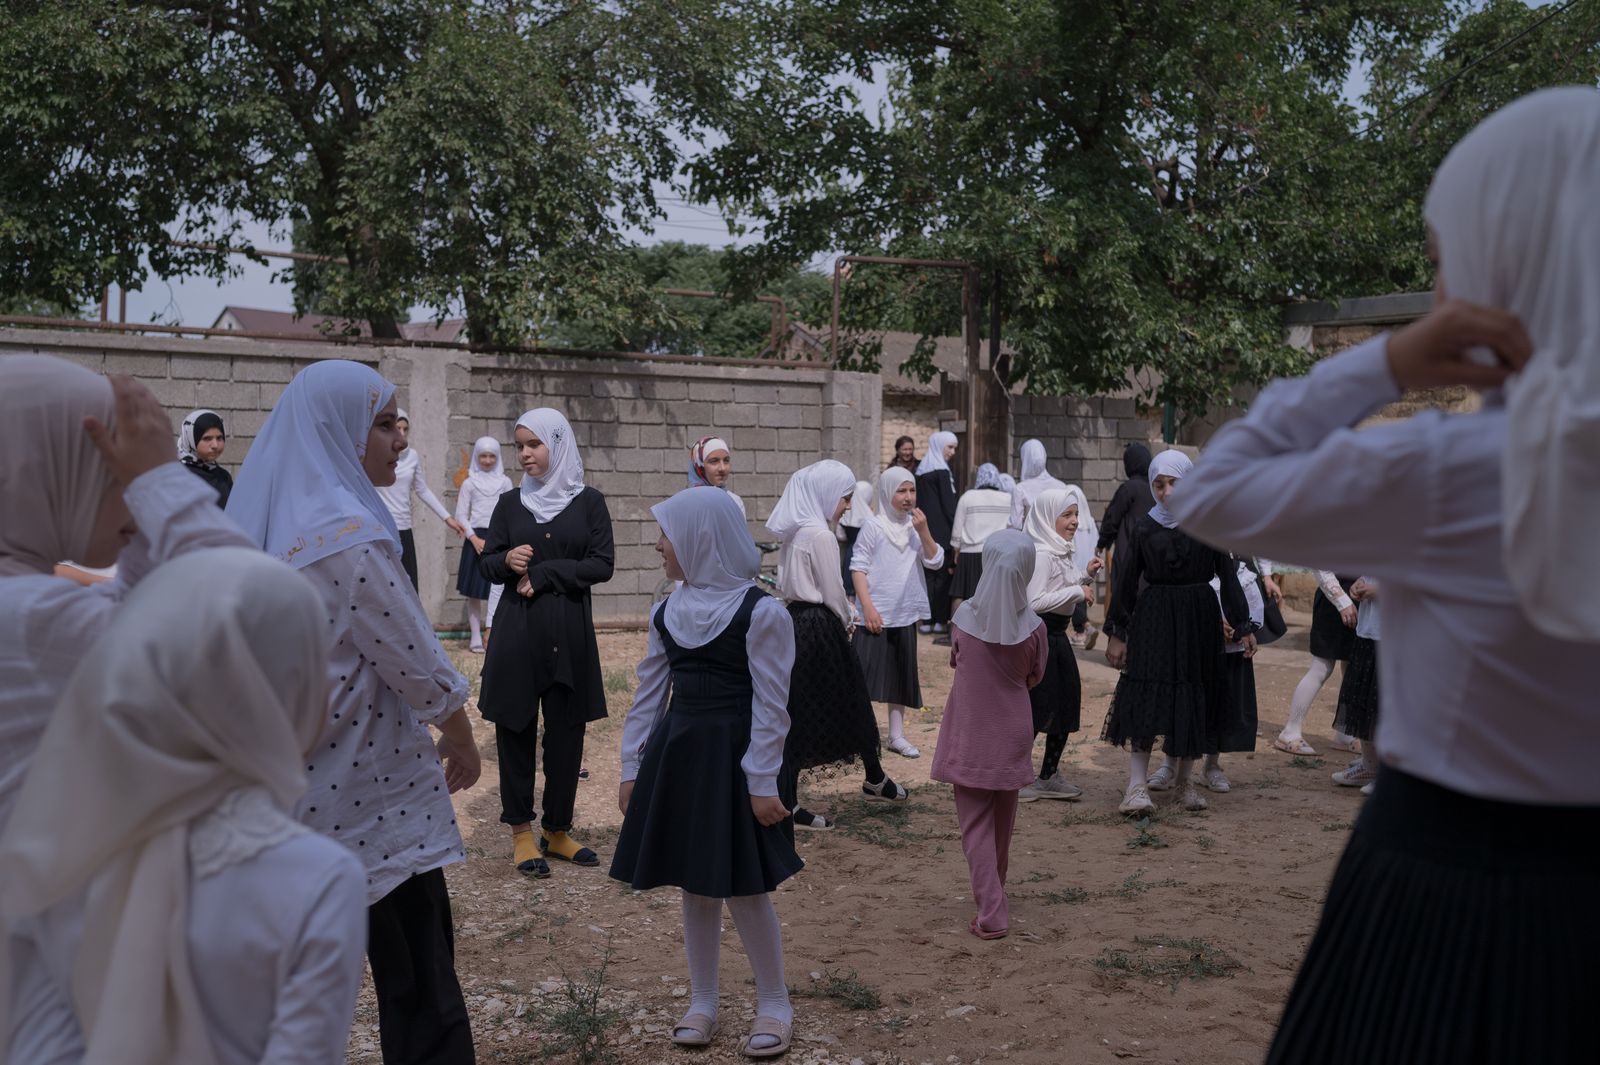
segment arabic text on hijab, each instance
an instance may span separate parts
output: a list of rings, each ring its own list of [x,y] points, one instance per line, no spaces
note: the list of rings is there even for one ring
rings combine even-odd
[[[1148,472],[1148,479],[1153,491],[1155,478],[1163,476],[1169,476],[1180,480],[1189,474],[1193,467],[1193,462],[1183,452],[1173,449],[1169,449],[1157,454],[1151,462]],[[1150,516],[1162,526],[1169,529],[1175,528],[1178,524],[1178,518],[1162,502],[1157,501],[1149,512]]]
[[[722,632],[737,612],[760,569],[761,554],[750,535],[745,518],[732,498],[723,493],[706,493],[693,486],[650,508],[672,548],[684,575],[684,583],[669,596],[664,607],[664,620],[673,640],[687,649],[703,646]]]
[[[551,408],[537,408],[524,413],[515,424],[529,431],[547,446],[549,459],[545,474],[541,479],[524,474],[519,497],[523,506],[541,523],[552,521],[584,490],[584,465],[571,427],[563,414]]]

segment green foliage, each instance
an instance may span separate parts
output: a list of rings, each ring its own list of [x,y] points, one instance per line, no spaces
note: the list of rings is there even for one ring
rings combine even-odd
[[[1167,846],[1161,837],[1152,830],[1152,821],[1150,817],[1146,816],[1135,821],[1133,825],[1135,832],[1128,840],[1126,845],[1131,849],[1146,848],[1161,848]]]
[[[828,971],[808,989],[791,988],[791,995],[821,998],[834,1000],[848,1010],[861,1011],[878,1010],[882,1005],[880,996],[876,989],[862,980],[854,969],[848,972]]]
[[[540,1048],[540,1056],[545,1059],[569,1055],[581,1065],[608,1065],[619,1060],[618,1051],[611,1041],[612,1030],[622,1021],[625,1012],[605,1003],[606,983],[612,953],[609,940],[598,965],[585,971],[579,979],[566,978],[560,998],[545,1020],[549,1034]]]
[[[1173,991],[1185,979],[1193,981],[1231,975],[1244,966],[1227,952],[1202,938],[1136,937],[1135,944],[1143,950],[1129,951],[1106,948],[1092,964],[1101,971],[1167,983]]]

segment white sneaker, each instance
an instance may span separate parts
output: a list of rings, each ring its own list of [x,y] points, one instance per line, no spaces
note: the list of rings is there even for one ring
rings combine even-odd
[[[921,753],[919,749],[902,736],[891,741],[888,745],[888,749],[899,755],[910,759],[919,758]]]
[[[1075,800],[1082,795],[1082,790],[1064,779],[1058,770],[1048,778],[1037,778],[1032,786],[1036,798],[1068,800]]]
[[[1146,813],[1154,810],[1155,806],[1144,786],[1137,785],[1126,792],[1124,798],[1117,808],[1119,812],[1125,814],[1135,814]]]
[[[1185,787],[1181,795],[1180,802],[1185,810],[1194,811],[1204,810],[1208,808],[1208,802],[1190,781]]]
[[[1231,783],[1219,766],[1202,771],[1200,779],[1201,784],[1210,790],[1217,793],[1228,793],[1231,789]]]
[[[1146,785],[1149,791],[1158,792],[1170,790],[1173,786],[1176,774],[1170,765],[1164,764],[1148,777]]]
[[[1028,803],[1036,801],[1041,797],[1041,793],[1038,787],[1039,782],[1037,778],[1035,782],[1019,789],[1018,794],[1018,803]]]
[[[1340,786],[1355,787],[1361,787],[1375,781],[1377,774],[1376,768],[1368,768],[1362,760],[1358,760],[1345,769],[1331,774],[1332,781]]]
[[[1360,789],[1362,796],[1370,796],[1373,794],[1375,786],[1375,781],[1366,784]]]
[[[1087,651],[1092,651],[1096,646],[1101,630],[1092,624],[1087,624],[1085,630],[1083,638],[1083,649]]]

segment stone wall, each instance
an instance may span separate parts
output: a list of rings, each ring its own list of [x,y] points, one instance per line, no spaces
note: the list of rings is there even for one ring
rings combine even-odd
[[[734,449],[733,489],[744,498],[755,538],[767,539],[762,524],[792,470],[823,457],[837,458],[858,471],[874,471],[878,459],[881,387],[877,376],[824,370],[474,354],[458,349],[211,338],[195,339],[49,330],[0,329],[0,355],[28,352],[61,356],[101,372],[130,374],[144,382],[167,407],[175,429],[189,410],[207,406],[222,415],[230,437],[223,461],[235,474],[268,413],[296,372],[321,358],[351,358],[375,367],[395,384],[411,419],[411,439],[430,487],[452,511],[456,496],[453,475],[479,435],[501,438],[515,480],[512,426],[524,409],[551,405],[567,414],[581,443],[589,483],[608,496],[617,546],[616,576],[595,592],[596,620],[621,624],[641,621],[661,574],[648,506],[684,486],[689,444],[702,435],[722,435]],[[464,603],[453,591],[460,543],[425,507],[414,505],[421,599],[439,629],[464,626]]]
[[[1122,454],[1127,444],[1136,441],[1148,443],[1154,452],[1162,448],[1159,416],[1140,415],[1132,398],[1099,396],[1093,397],[1033,396],[1018,395],[1012,398],[1013,437],[1019,450],[1022,443],[1031,438],[1039,439],[1046,447],[1049,473],[1068,483],[1081,486],[1097,521],[1124,477]],[[1011,455],[1010,473],[1017,474],[1020,458]]]
[[[895,440],[904,435],[910,435],[916,443],[915,453],[920,457],[924,453],[929,435],[939,427],[940,402],[937,395],[896,392],[885,389],[883,395],[879,445],[876,456],[877,463],[873,473],[881,472],[893,460]]]

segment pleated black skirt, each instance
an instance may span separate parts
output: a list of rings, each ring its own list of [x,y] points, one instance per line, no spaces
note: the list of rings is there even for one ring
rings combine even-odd
[[[917,664],[917,627],[913,624],[894,628],[885,627],[880,634],[872,634],[862,626],[856,629],[852,643],[870,700],[916,708],[923,706]]]
[[[1069,618],[1059,614],[1041,615],[1046,628],[1048,657],[1043,678],[1029,693],[1035,732],[1055,736],[1065,736],[1080,729],[1081,705],[1081,679],[1074,652],[1068,636]]]
[[[1221,693],[1220,698],[1221,716],[1216,753],[1235,753],[1255,751],[1258,727],[1258,711],[1253,662],[1241,652],[1225,654],[1221,672]]]
[[[1221,729],[1220,676],[1224,651],[1216,596],[1208,584],[1152,584],[1141,593],[1129,627],[1127,662],[1118,682],[1102,735],[1106,742],[1138,751],[1151,751],[1159,738],[1164,752],[1179,758],[1200,757],[1214,746]]]
[[[465,598],[483,600],[488,599],[492,584],[482,575],[479,563],[480,556],[470,540],[463,539],[456,586],[457,592]],[[472,533],[481,538],[487,537],[488,528],[475,528]]]
[[[1354,639],[1354,628],[1345,625],[1338,609],[1319,589],[1314,597],[1311,628],[1309,636],[1309,650],[1313,656],[1324,660],[1343,661],[1348,659]]]
[[[971,551],[958,554],[949,594],[952,599],[970,599],[976,591],[982,572],[982,551]]]
[[[855,760],[863,751],[876,751],[879,741],[878,727],[860,665],[841,620],[824,605],[797,601],[789,605],[795,640],[795,662],[789,690],[790,728],[785,745],[785,763],[798,771]]]
[[[1269,1055],[1267,1065],[1487,1065],[1594,1061],[1594,1022],[1587,1012],[1600,997],[1600,926],[1586,910],[1600,891],[1600,807],[1544,807],[1472,798],[1384,767],[1335,872],[1316,934],[1298,973]]]
[[[1340,687],[1335,720],[1335,729],[1362,740],[1372,740],[1375,736],[1379,711],[1378,661],[1378,642],[1358,636],[1354,639]]]
[[[698,895],[721,898],[767,893],[804,866],[793,846],[793,821],[788,819],[775,826],[760,826],[752,813],[745,774],[740,764],[750,739],[750,707],[691,706],[676,697],[647,741],[635,786],[615,849],[609,876],[641,890],[670,885]]]

